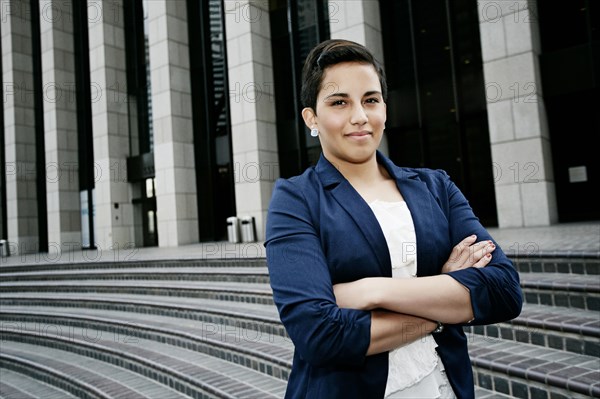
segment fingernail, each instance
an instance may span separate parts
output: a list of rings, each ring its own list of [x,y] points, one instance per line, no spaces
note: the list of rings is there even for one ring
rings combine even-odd
[[[486,258],[491,258],[492,256],[489,252],[486,256]]]
[[[469,237],[473,238],[476,238],[477,236],[474,234]]]

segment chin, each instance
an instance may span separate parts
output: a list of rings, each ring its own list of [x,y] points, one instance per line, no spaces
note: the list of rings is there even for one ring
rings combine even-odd
[[[368,161],[374,157],[376,152],[376,148],[372,148],[366,149],[367,148],[359,150],[351,151],[346,152],[344,158],[349,162],[357,164],[364,163]]]

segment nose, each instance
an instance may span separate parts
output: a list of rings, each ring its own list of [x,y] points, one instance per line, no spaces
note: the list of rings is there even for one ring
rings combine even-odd
[[[350,119],[351,124],[362,125],[363,125],[368,122],[368,117],[362,104],[358,104],[353,107],[351,117],[351,121]]]

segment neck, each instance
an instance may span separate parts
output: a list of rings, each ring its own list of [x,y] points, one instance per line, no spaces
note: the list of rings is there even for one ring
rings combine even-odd
[[[382,177],[382,173],[377,162],[376,154],[374,152],[372,156],[363,162],[358,163],[340,160],[338,159],[331,159],[326,156],[326,157],[352,185],[359,185],[380,180]]]

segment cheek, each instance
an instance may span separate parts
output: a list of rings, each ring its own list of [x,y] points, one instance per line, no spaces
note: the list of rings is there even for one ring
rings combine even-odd
[[[321,120],[323,120],[322,125],[325,131],[332,133],[334,133],[343,129],[345,122],[345,118],[340,115],[335,113],[331,113]]]
[[[369,121],[375,126],[383,126],[385,123],[386,119],[386,115],[385,111],[379,110],[377,110],[367,116],[369,117]]]

